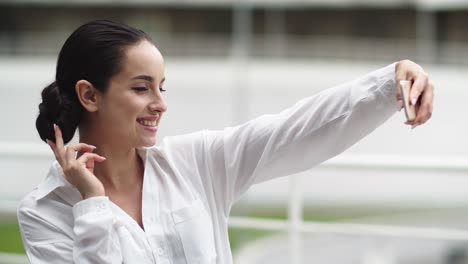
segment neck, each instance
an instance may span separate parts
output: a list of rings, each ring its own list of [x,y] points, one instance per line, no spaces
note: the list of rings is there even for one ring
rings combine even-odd
[[[88,136],[84,133],[80,133],[80,142],[96,146],[95,153],[106,158],[104,162],[94,164],[94,174],[102,183],[106,191],[106,194],[118,192],[125,192],[136,187],[142,187],[143,171],[143,163],[136,150],[134,147],[117,144],[93,137],[94,136]]]

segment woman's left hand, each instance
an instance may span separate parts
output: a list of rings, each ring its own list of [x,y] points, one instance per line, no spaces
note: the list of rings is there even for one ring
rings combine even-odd
[[[421,66],[409,60],[402,60],[396,64],[395,71],[395,75],[397,86],[401,80],[407,80],[411,82],[410,97],[410,104],[415,105],[416,109],[416,118],[405,123],[412,126],[412,128],[424,124],[427,120],[431,118],[433,109],[434,87],[433,83],[430,80],[428,75]],[[403,105],[402,96],[399,88],[398,87],[396,96],[401,108]]]

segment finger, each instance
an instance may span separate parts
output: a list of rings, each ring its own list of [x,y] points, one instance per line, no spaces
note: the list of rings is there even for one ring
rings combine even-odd
[[[414,128],[416,123],[416,117],[415,118],[411,120],[408,120],[404,123],[407,125],[413,126],[411,127]],[[416,116],[417,114],[419,110],[419,105],[418,103],[415,107],[414,105]]]
[[[399,103],[401,100],[401,103],[403,98],[402,97],[400,84],[398,83],[396,91],[396,99]]]
[[[67,160],[76,159],[82,155],[84,153],[89,152],[93,152],[96,148],[95,146],[84,143],[79,143],[77,144],[71,145],[66,147],[67,153]],[[68,150],[70,150],[70,153],[68,153]]]
[[[404,123],[407,125],[411,126],[412,127],[416,126],[416,119],[412,119],[414,120],[408,120]]]
[[[427,74],[424,72],[420,72],[422,73],[418,73],[411,87],[410,94],[410,102],[412,105],[416,105],[418,100],[420,96],[428,85],[429,80]]]
[[[396,96],[397,103],[398,102],[402,101],[400,102],[402,102],[403,97],[402,96],[402,88],[400,82],[401,80],[406,80],[404,79],[399,80],[397,80]]]
[[[397,70],[395,74],[395,78],[397,87],[396,92],[396,100],[398,101],[402,100],[402,96],[401,91],[400,81],[405,80],[407,80],[406,72],[405,72],[401,70]],[[400,69],[400,67],[396,68],[399,69]]]
[[[93,173],[94,173],[95,163],[96,162],[103,162],[101,161],[94,160],[92,159],[88,159],[85,163],[85,165],[86,169],[87,169]]]
[[[398,86],[401,80],[408,80],[407,71],[404,66],[405,61],[401,61],[396,65],[395,78]]]
[[[61,129],[55,124],[54,123],[55,139],[56,150],[57,154],[61,157],[65,157],[64,141],[63,141]]]
[[[46,142],[53,151],[55,152],[55,150],[56,146],[54,142],[48,139],[46,139]]]
[[[54,142],[48,139],[46,141],[49,146],[53,152],[53,153],[57,160],[58,160],[58,156],[56,152],[56,146]]]
[[[398,109],[399,112],[402,108],[403,110],[404,104],[402,94],[402,88],[399,80],[397,83],[396,93],[396,97]]]
[[[86,152],[77,159],[79,161],[84,164],[85,164],[89,161],[87,160],[92,160],[98,162],[102,162],[106,160],[106,158],[95,153]]]
[[[74,151],[79,152],[79,151],[86,152],[91,152],[95,150],[96,148],[96,146],[91,145],[84,143],[77,143],[79,144],[75,144],[68,146],[68,147],[73,149]]]
[[[397,102],[399,112],[400,111],[404,108],[404,104],[403,100],[398,100]]]
[[[48,140],[47,138],[47,142],[51,148],[53,152],[56,159],[60,165],[60,166],[64,167],[64,165],[65,165],[63,160],[63,156],[59,154],[56,144],[51,140]]]
[[[68,146],[68,147],[65,148],[66,152],[65,150],[65,157],[67,161],[67,162],[71,162],[76,159],[76,151],[72,148]]]
[[[416,117],[412,120],[411,119],[410,126],[411,124],[411,129],[413,129],[419,125],[420,125],[417,120],[417,115],[419,111],[420,107],[420,104],[419,103],[414,106],[415,108]]]
[[[95,164],[94,160],[90,159],[86,161],[85,164],[86,168],[90,170],[92,173],[94,169],[94,162]]]
[[[421,99],[421,103],[419,109],[417,113],[417,118],[416,116],[415,122],[418,125],[424,124],[428,120],[430,119],[432,115],[433,103],[434,94],[433,93],[433,85],[430,83],[422,95]]]

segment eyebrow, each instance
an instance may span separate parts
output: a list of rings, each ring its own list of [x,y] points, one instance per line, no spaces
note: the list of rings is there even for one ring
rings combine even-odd
[[[133,76],[132,80],[141,79],[141,80],[145,80],[150,82],[154,82],[154,78],[150,76],[146,75],[139,75],[134,77]]]
[[[154,82],[154,78],[148,75],[140,75],[133,77],[132,80],[141,79],[141,80],[145,80],[150,82]],[[164,83],[166,79],[165,76],[161,81],[161,83]]]

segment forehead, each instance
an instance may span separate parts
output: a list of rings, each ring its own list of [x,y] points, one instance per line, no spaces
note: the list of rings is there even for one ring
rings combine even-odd
[[[119,79],[128,79],[140,75],[147,75],[153,77],[159,83],[164,77],[164,60],[161,54],[157,48],[151,43],[147,41],[142,41],[125,49],[120,72],[116,77]]]

